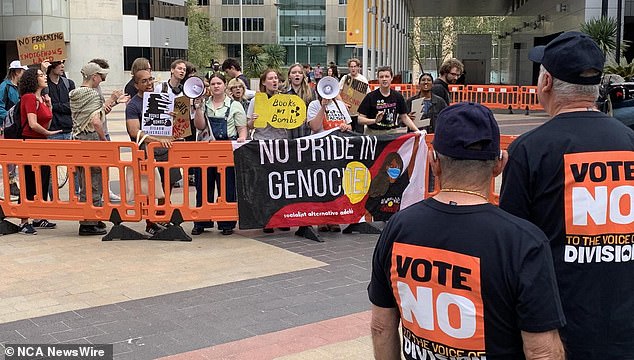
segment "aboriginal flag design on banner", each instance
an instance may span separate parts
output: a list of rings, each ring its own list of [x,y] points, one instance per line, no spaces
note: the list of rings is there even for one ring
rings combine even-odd
[[[423,199],[425,186],[427,148],[424,136],[417,134],[374,136],[353,136],[335,130],[297,139],[256,140],[243,143],[233,142],[240,229],[246,229],[328,224],[347,224],[368,221],[386,221],[397,211]]]

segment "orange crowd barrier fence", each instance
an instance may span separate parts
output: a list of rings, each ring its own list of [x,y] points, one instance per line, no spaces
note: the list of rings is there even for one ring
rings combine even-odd
[[[1,140],[0,145],[0,162],[3,190],[0,194],[0,233],[5,234],[17,231],[17,226],[5,220],[5,218],[44,218],[56,220],[93,220],[110,221],[115,225],[102,240],[127,239],[142,239],[146,237],[126,227],[122,222],[137,222],[144,220],[174,224],[150,239],[192,241],[179,224],[185,221],[238,221],[237,202],[228,201],[226,191],[228,179],[227,173],[234,165],[232,144],[228,141],[200,142],[175,142],[169,152],[167,161],[156,161],[153,150],[160,145],[154,142],[148,146],[147,154],[134,143],[126,142],[69,141],[31,140]],[[75,183],[74,175],[81,167],[88,173],[95,168],[101,169],[102,191],[102,205],[93,205],[91,186]],[[170,173],[181,175],[186,179],[192,169],[200,170],[197,174],[201,181],[202,206],[196,206],[196,189],[185,180],[180,188],[171,188]],[[17,166],[20,191],[20,198],[11,200],[8,169],[13,165]],[[30,166],[35,173],[36,194],[32,200],[27,200],[25,174]],[[51,170],[52,198],[45,200],[48,184],[43,184],[40,175],[45,168]],[[108,194],[111,184],[118,182],[122,198],[120,202],[110,201]],[[208,198],[208,169],[212,169],[217,179],[210,185],[216,187],[217,197]],[[165,196],[165,201],[159,200],[154,186],[157,181],[161,182]],[[503,135],[501,139],[501,148],[505,150],[516,137]],[[491,184],[490,200],[497,205],[499,197],[493,180]],[[77,185],[86,187],[86,201],[81,201],[75,190]],[[441,187],[437,178],[428,196],[436,194]],[[147,179],[147,193],[142,193],[142,177]],[[432,149],[433,134],[426,137],[427,146]],[[156,170],[163,171],[164,181],[154,176]],[[127,171],[132,180],[128,185],[125,180]],[[63,173],[67,173],[67,181],[62,185]],[[134,199],[128,199],[127,192],[134,193]],[[90,176],[86,180],[90,185]]]
[[[479,103],[491,109],[506,109],[510,110],[517,109],[536,111],[542,111],[543,107],[539,103],[537,96],[537,86],[499,85],[464,85],[450,84],[449,89],[451,102],[454,103],[465,101]],[[406,99],[417,94],[419,90],[418,85],[404,84],[391,84],[390,88],[400,92]],[[370,84],[370,88],[374,90],[380,86],[377,84]]]

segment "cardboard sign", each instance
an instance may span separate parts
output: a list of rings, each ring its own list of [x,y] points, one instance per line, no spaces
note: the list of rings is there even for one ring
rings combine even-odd
[[[358,108],[367,93],[367,90],[369,85],[357,79],[353,79],[351,76],[346,76],[346,80],[344,81],[344,85],[340,93],[341,98],[346,104],[350,106],[349,111],[350,115],[356,115],[358,112]]]
[[[172,135],[175,139],[185,138],[192,135],[190,110],[191,108],[190,103],[190,99],[186,96],[181,96],[174,99],[174,111],[176,115],[173,128]]]
[[[268,99],[267,93],[257,93],[255,97],[254,113],[258,114],[258,118],[254,121],[254,127],[259,128],[263,128],[269,125],[275,128],[293,129],[301,126],[304,122],[307,116],[306,105],[302,99],[296,95],[284,94],[277,94]]]
[[[424,98],[413,99],[410,111],[415,113],[415,118],[412,120],[417,128],[421,129],[421,128],[429,126],[431,122],[431,118],[422,118],[426,113],[424,106]]]
[[[16,39],[20,62],[24,65],[35,64],[39,64],[45,61],[61,61],[66,59],[66,46],[64,40],[64,32],[58,32],[54,33],[37,35],[29,35],[24,37],[20,37]]]
[[[145,92],[143,100],[143,109],[141,129],[147,134],[154,136],[173,137],[173,118],[170,114],[174,108],[174,95],[171,93],[153,93]]]

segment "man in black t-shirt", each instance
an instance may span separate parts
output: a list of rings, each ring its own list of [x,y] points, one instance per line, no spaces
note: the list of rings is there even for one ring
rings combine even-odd
[[[439,175],[442,188],[437,195],[400,211],[392,217],[379,239],[374,252],[371,280],[368,291],[372,307],[372,334],[375,356],[382,359],[401,359],[401,350],[398,327],[400,321],[402,328],[402,352],[406,359],[538,359],[563,359],[563,349],[557,330],[565,324],[558,293],[550,250],[546,236],[533,224],[504,212],[488,202],[490,180],[501,172],[508,158],[506,152],[501,152],[499,129],[491,111],[477,103],[461,103],[444,109],[439,115],[433,145],[435,150],[430,152],[429,161],[435,174]]]
[[[604,61],[603,53],[589,36],[576,32],[568,32],[560,35],[545,46],[538,46],[530,51],[528,59],[541,64],[537,87],[539,102],[553,118],[544,124],[514,141],[509,149],[510,160],[503,177],[500,204],[501,208],[530,221],[542,229],[549,239],[567,324],[561,333],[569,359],[634,359],[634,264],[633,253],[634,213],[632,183],[634,172],[634,132],[618,121],[596,110],[595,101],[598,97]]]
[[[380,87],[366,95],[358,108],[359,116],[358,121],[360,125],[367,125],[365,132],[366,135],[378,135],[395,133],[399,127],[403,124],[413,131],[418,131],[414,123],[407,115],[408,111],[403,97],[399,92],[390,90],[391,82],[393,78],[393,73],[390,67],[380,67],[377,71]]]
[[[455,84],[462,74],[464,70],[464,65],[457,59],[451,58],[445,61],[444,61],[439,70],[439,77],[433,82],[432,93],[442,98],[449,106],[451,103],[451,94],[449,90],[449,84]]]

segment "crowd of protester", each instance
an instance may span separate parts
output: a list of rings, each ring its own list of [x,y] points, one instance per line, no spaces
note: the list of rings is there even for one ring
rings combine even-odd
[[[473,103],[451,104],[448,87],[464,74],[464,67],[456,58],[443,62],[437,79],[425,71],[418,77],[419,92],[408,100],[391,88],[394,72],[388,66],[377,69],[378,89],[367,92],[356,111],[340,98],[325,99],[314,88],[328,75],[340,80],[340,89],[354,80],[367,84],[359,58],[347,61],[348,73],[340,78],[335,63],[327,67],[292,64],[285,75],[274,69],[266,69],[259,78],[259,92],[270,98],[277,94],[295,94],[308,106],[303,125],[292,130],[254,125],[262,115],[256,112],[254,94],[238,60],[228,59],[204,75],[205,92],[190,102],[193,134],[184,141],[198,141],[294,139],[334,129],[355,134],[381,135],[408,131],[436,133],[428,162],[442,185],[439,193],[385,219],[366,217],[366,221],[389,220],[375,250],[371,282],[368,290],[372,306],[372,336],[376,358],[389,359],[434,357],[428,342],[457,351],[473,350],[475,358],[506,359],[575,359],[630,358],[634,343],[630,335],[634,327],[634,287],[632,283],[631,206],[611,206],[610,224],[582,230],[583,220],[568,214],[570,203],[586,193],[567,191],[573,181],[585,186],[607,184],[612,192],[627,190],[620,175],[627,180],[632,167],[620,161],[634,151],[634,132],[595,108],[604,62],[602,53],[596,44],[582,33],[568,32],[530,51],[529,58],[540,65],[537,93],[546,111],[553,119],[514,142],[508,153],[500,148],[499,128],[490,110]],[[41,68],[22,66],[19,61],[11,62],[6,80],[0,86],[0,122],[6,118],[8,109],[19,102],[23,139],[77,139],[87,141],[110,141],[106,116],[117,104],[126,103],[125,117],[127,134],[144,149],[151,142],[159,143],[153,154],[158,161],[167,160],[175,139],[146,135],[142,129],[144,93],[184,94],[184,82],[198,70],[185,60],[174,60],[167,81],[154,81],[149,60],[141,57],[132,63],[132,78],[125,88],[104,96],[100,86],[110,72],[107,61],[95,58],[81,67],[81,87],[64,77],[64,62],[43,63]],[[449,323],[448,315],[440,329],[417,306],[427,291],[442,289],[435,312],[454,304],[466,321]],[[217,169],[209,166],[204,177],[201,169],[191,169],[198,207],[213,202],[220,185]],[[87,187],[91,187],[92,204],[99,207],[103,200],[100,168],[78,168],[75,193],[85,203]],[[44,165],[37,171],[27,164],[23,169],[26,200],[34,200],[38,175],[44,201],[50,194],[50,167]],[[387,182],[395,183],[412,175],[413,158],[406,167],[399,159],[387,157],[381,169]],[[19,234],[32,235],[39,229],[53,229],[57,225],[45,219],[21,219]],[[499,209],[489,203],[491,180],[505,168]],[[232,166],[224,173],[226,201],[236,202],[235,171]],[[78,235],[101,235],[107,232],[103,222],[82,221]],[[172,188],[183,177],[178,168],[160,172],[160,181]],[[601,250],[577,247],[575,231],[587,231],[583,246],[605,244]],[[220,221],[216,224],[222,235],[233,235],[236,221]],[[198,236],[215,225],[210,221],[195,222],[191,233]],[[145,230],[153,236],[171,225],[148,222]],[[11,196],[18,196],[15,167],[10,168]],[[319,225],[318,231],[340,232],[339,224]],[[608,242],[610,234],[621,238],[618,249]],[[452,339],[449,333],[463,335],[469,342]],[[429,120],[421,125],[413,121],[421,117]],[[595,184],[583,183],[586,173]],[[381,185],[373,180],[372,194]],[[589,216],[600,220],[595,208]],[[600,176],[610,168],[611,176]],[[469,349],[457,350],[464,343]]]

